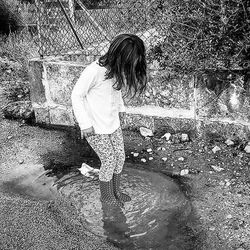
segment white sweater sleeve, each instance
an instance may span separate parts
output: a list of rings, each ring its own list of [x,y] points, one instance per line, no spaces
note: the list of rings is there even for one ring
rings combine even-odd
[[[71,96],[72,106],[74,113],[74,114],[79,125],[81,130],[89,128],[92,126],[92,122],[90,117],[89,116],[88,112],[88,108],[86,105],[86,94],[87,96],[89,90],[93,87],[95,80],[95,76],[96,72],[95,71],[91,66],[87,66],[81,74],[73,89]]]

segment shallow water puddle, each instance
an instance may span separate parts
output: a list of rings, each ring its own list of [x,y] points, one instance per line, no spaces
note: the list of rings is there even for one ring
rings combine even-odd
[[[121,184],[122,189],[131,196],[132,201],[125,204],[124,208],[111,207],[100,202],[100,193],[98,180],[94,180],[81,175],[78,170],[72,170],[58,179],[54,177],[48,177],[48,174],[40,167],[35,169],[26,171],[19,178],[15,178],[6,182],[1,185],[6,191],[9,191],[21,193],[39,198],[52,198],[57,191],[63,196],[71,200],[78,212],[80,218],[86,228],[91,232],[101,237],[105,237],[120,247],[128,249],[191,249],[193,235],[186,230],[186,225],[192,216],[192,211],[191,204],[182,192],[177,184],[170,178],[161,174],[130,168],[125,169],[122,177]]]

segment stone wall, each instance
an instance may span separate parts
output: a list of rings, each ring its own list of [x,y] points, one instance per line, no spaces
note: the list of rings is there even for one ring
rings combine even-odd
[[[122,123],[123,128],[137,128],[141,126],[148,127],[154,131],[175,132],[183,131],[188,132],[191,136],[196,135],[203,136],[212,133],[216,133],[225,137],[231,137],[250,138],[250,95],[248,87],[250,85],[239,74],[233,74],[217,73],[218,77],[215,77],[215,73],[208,73],[198,77],[190,76],[180,76],[179,79],[171,79],[167,72],[150,69],[148,87],[145,95],[135,99],[125,99],[125,103],[127,108],[127,114]],[[80,60],[70,61],[63,61],[64,58],[47,58],[46,60],[34,59],[30,61],[30,77],[31,99],[35,114],[37,123],[50,125],[69,126],[75,126],[76,124],[72,110],[71,103],[71,94],[73,87],[84,68],[96,58],[90,57],[85,57]],[[221,76],[225,77],[221,80]]]

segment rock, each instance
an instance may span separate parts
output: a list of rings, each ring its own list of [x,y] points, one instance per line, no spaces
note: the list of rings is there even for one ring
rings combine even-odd
[[[8,136],[7,139],[9,140],[13,138],[13,136]]]
[[[3,109],[3,113],[5,117],[5,118],[29,120],[34,118],[34,111],[32,107],[32,105],[30,101],[18,101],[16,102],[12,102],[6,105]]]
[[[211,231],[215,231],[216,228],[214,227],[210,227],[209,230]]]
[[[247,142],[249,143],[245,146],[244,150],[246,153],[250,153],[250,142]]]
[[[143,158],[140,160],[145,163],[147,161],[145,160],[147,159]]]
[[[153,157],[149,157],[150,162],[152,159],[153,161]]]
[[[141,135],[145,137],[149,137],[153,136],[153,134],[152,130],[144,127],[140,127],[140,131]]]
[[[166,151],[166,148],[162,147],[161,149],[162,151]]]
[[[184,169],[180,171],[180,175],[183,176],[189,174],[189,170],[188,169]]]
[[[88,165],[89,164],[83,163],[82,164],[80,169],[79,167],[79,172],[80,170],[81,174],[87,177],[94,178],[94,175],[98,175],[100,170],[99,169],[95,169]]]
[[[234,142],[232,140],[228,139],[225,141],[225,144],[228,146],[233,146],[234,144]]]
[[[152,152],[152,149],[150,147],[148,150],[147,148],[147,152]]]
[[[225,169],[217,166],[211,165],[211,167],[214,171],[219,172],[220,172]]]
[[[181,134],[181,140],[182,142],[186,142],[189,141],[189,138],[188,134]]]
[[[163,157],[162,159],[164,162],[167,161],[167,157]]]
[[[215,153],[221,150],[220,147],[216,146],[212,149],[213,153]]]
[[[23,164],[24,162],[24,160],[19,160],[19,164]]]
[[[167,141],[170,140],[171,136],[171,133],[166,133],[160,138],[165,138]]]
[[[184,161],[184,157],[179,157],[178,160],[180,161]]]
[[[133,153],[134,158],[135,157],[138,157],[139,155],[139,153]]]
[[[234,217],[230,214],[229,213],[226,217],[226,219],[232,219]]]

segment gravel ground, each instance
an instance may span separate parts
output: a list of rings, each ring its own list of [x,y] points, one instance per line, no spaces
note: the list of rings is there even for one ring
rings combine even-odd
[[[184,189],[192,203],[197,219],[197,223],[189,227],[196,236],[196,248],[191,249],[203,250],[245,250],[250,249],[250,231],[249,227],[250,217],[250,178],[249,174],[250,162],[250,155],[244,152],[241,145],[237,143],[233,146],[228,146],[224,143],[226,138],[209,138],[202,140],[194,140],[184,143],[171,143],[154,138],[150,140],[144,140],[137,131],[124,131],[127,159],[128,163],[136,163],[140,168],[163,172],[175,178],[180,179]],[[93,154],[86,147],[85,143],[76,139],[73,131],[60,131],[24,125],[17,121],[6,120],[1,117],[0,124],[0,164],[0,249],[111,249],[115,249],[114,247],[84,230],[75,215],[74,208],[64,200],[47,201],[3,191],[1,183],[19,175],[18,168],[28,170],[30,165],[54,166],[58,173],[64,171],[55,167],[56,166],[79,166],[84,161],[91,164]],[[180,170],[189,170],[188,174],[180,177]],[[221,149],[214,154],[212,149],[217,146]],[[131,152],[140,153],[137,157],[132,156]],[[143,157],[146,161],[144,164],[141,160]],[[214,166],[223,169],[218,171]],[[146,150],[152,148],[152,153]],[[150,162],[149,157],[154,157]],[[4,106],[3,100],[0,106]],[[165,157],[165,162],[161,159]]]

